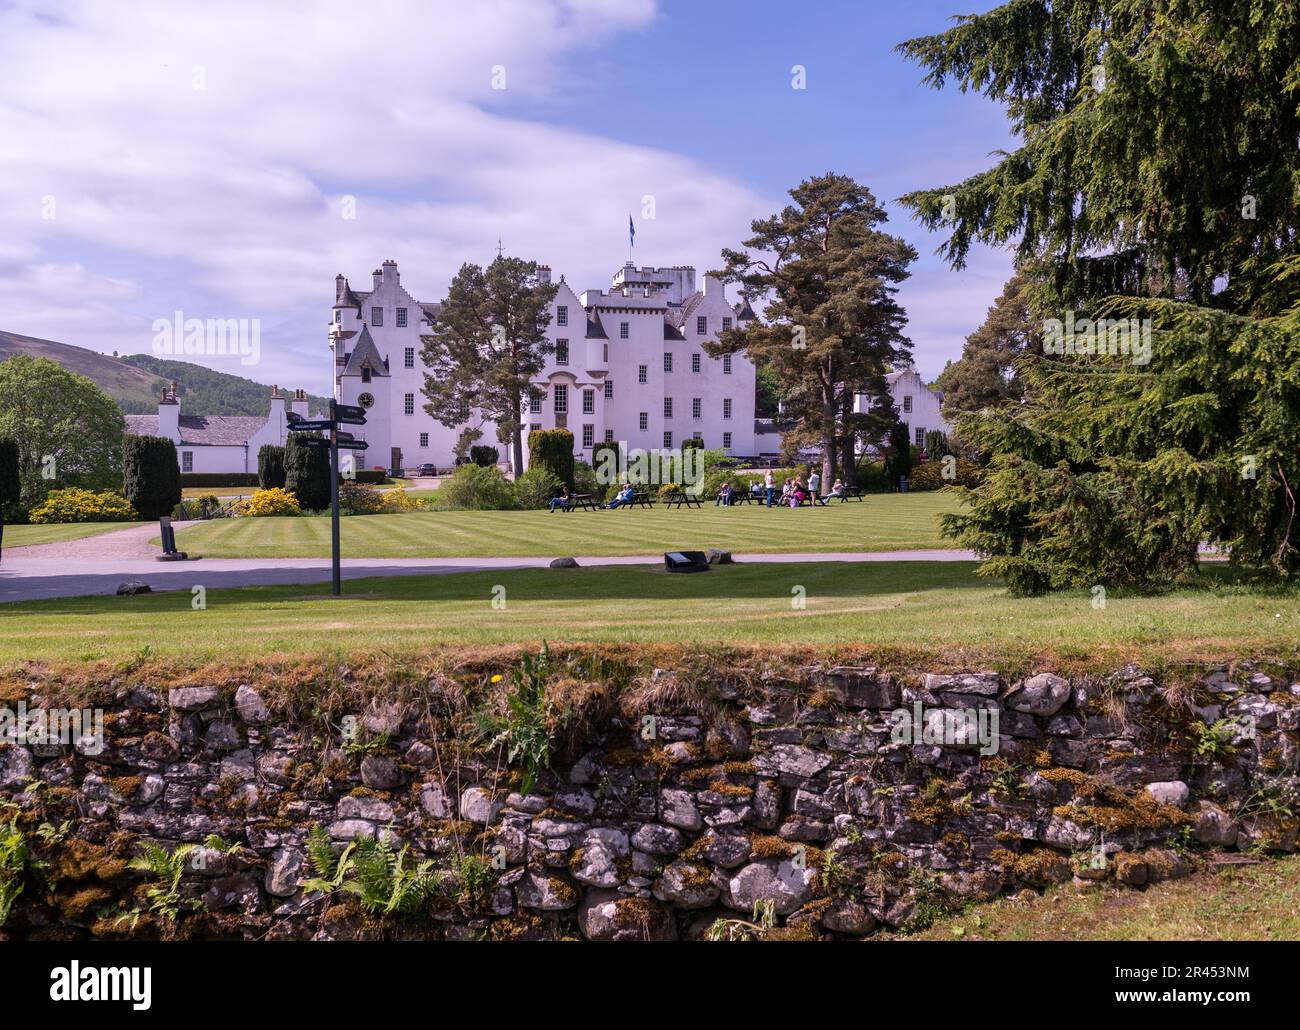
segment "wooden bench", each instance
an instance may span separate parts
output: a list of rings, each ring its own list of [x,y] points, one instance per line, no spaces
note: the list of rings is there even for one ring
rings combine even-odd
[[[851,498],[863,502],[863,493],[861,489],[857,487],[846,487],[842,487],[842,494],[838,498],[841,502],[845,502]],[[828,496],[828,500],[833,499]]]
[[[569,511],[580,508],[593,511],[599,510],[604,506],[597,502],[592,494],[582,493],[570,494],[570,503],[568,508],[562,508],[561,510]]]
[[[642,508],[653,508],[658,499],[655,494],[648,492],[634,492],[631,500],[619,506],[619,508],[629,508],[633,506],[638,506]]]
[[[703,506],[699,496],[680,490],[676,490],[665,495],[665,506],[668,510],[674,507],[694,507],[699,508]]]

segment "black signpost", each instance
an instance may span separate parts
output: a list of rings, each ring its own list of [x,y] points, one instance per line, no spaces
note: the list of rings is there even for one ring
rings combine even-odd
[[[339,470],[338,451],[340,447],[351,450],[364,451],[368,446],[366,442],[355,440],[351,433],[339,431],[338,424],[365,425],[365,410],[359,406],[343,405],[330,400],[330,418],[310,420],[302,419],[289,423],[288,427],[291,432],[328,432],[328,438],[306,438],[298,441],[299,445],[320,449],[328,448],[330,455],[331,524],[332,554],[332,596],[341,596],[340,530],[339,515]]]

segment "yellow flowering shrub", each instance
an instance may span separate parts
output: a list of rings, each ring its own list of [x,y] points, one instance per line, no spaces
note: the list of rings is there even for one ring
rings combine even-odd
[[[298,516],[301,512],[297,498],[284,488],[258,489],[252,496],[238,507],[237,512],[240,516],[255,517],[282,516]]]
[[[384,493],[385,509],[390,512],[405,512],[421,510],[426,506],[420,499],[409,496],[405,486],[400,485]]]
[[[29,518],[32,523],[47,524],[93,522],[138,521],[140,516],[126,499],[119,494],[110,491],[98,492],[77,488],[52,490],[44,500],[30,511]]]

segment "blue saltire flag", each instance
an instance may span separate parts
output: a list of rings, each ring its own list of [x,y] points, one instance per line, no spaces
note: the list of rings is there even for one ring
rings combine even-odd
[[[634,247],[635,227],[631,214],[629,212],[629,245]]]

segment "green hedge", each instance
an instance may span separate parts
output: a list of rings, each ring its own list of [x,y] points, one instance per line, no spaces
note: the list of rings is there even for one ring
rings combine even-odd
[[[284,488],[286,481],[285,454],[285,447],[272,444],[266,444],[261,447],[258,454],[258,485],[263,489]]]
[[[181,473],[181,488],[198,487],[245,486],[256,487],[260,485],[257,473]]]
[[[529,450],[529,467],[545,467],[562,483],[568,486],[572,491],[575,487],[575,471],[573,447],[574,439],[573,433],[566,429],[552,429],[531,431],[528,438]]]
[[[301,509],[320,511],[329,507],[331,502],[329,450],[300,445],[301,438],[308,435],[319,438],[319,434],[293,433],[286,448],[286,480],[285,489],[296,497]]]

